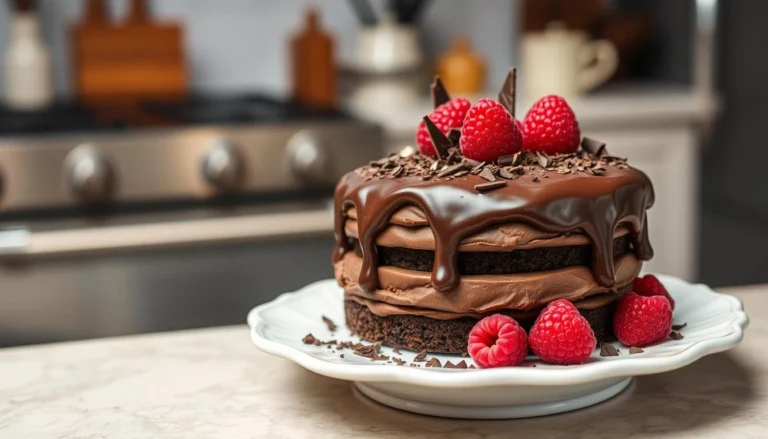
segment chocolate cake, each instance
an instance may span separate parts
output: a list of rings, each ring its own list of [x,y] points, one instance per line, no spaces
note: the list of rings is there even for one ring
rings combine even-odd
[[[569,299],[589,322],[599,342],[612,338],[611,321],[617,299],[630,288],[644,261],[652,257],[646,226],[646,211],[653,203],[653,187],[644,173],[629,166],[624,158],[610,156],[602,143],[584,138],[578,151],[551,155],[523,150],[487,163],[464,157],[457,144],[458,132],[442,133],[429,119],[424,119],[438,155],[432,158],[410,147],[344,175],[335,189],[335,251],[333,256],[336,279],[345,292],[346,325],[363,339],[417,351],[461,353],[467,349],[467,335],[479,318],[498,313],[513,317],[527,330],[544,306],[555,299]]]

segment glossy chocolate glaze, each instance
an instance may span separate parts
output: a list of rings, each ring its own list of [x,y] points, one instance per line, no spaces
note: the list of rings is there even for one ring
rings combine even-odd
[[[593,272],[596,282],[605,287],[613,287],[615,283],[613,248],[613,232],[620,225],[625,225],[631,232],[634,251],[639,259],[648,260],[654,255],[648,239],[645,210],[653,205],[654,195],[651,183],[645,174],[633,168],[622,169],[609,165],[604,175],[598,176],[581,173],[564,175],[552,172],[537,182],[527,177],[509,181],[507,186],[490,192],[480,193],[473,186],[487,181],[472,174],[452,180],[438,179],[424,181],[418,176],[399,178],[370,178],[353,171],[343,177],[335,189],[335,244],[334,261],[338,261],[351,247],[344,228],[346,210],[354,206],[357,212],[358,234],[362,250],[363,262],[358,281],[361,289],[369,292],[379,288],[376,237],[387,225],[391,215],[406,204],[416,205],[425,213],[435,237],[435,262],[431,280],[435,289],[446,293],[456,288],[460,280],[456,265],[458,247],[463,238],[493,225],[510,222],[523,222],[547,232],[567,234],[579,233],[588,237],[593,247]]]

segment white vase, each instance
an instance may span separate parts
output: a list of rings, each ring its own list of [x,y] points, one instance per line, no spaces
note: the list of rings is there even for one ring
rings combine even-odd
[[[4,80],[5,104],[11,108],[26,110],[38,109],[50,105],[53,99],[53,88],[49,52],[40,35],[38,17],[32,13],[17,13],[12,20],[8,42],[4,57]]]

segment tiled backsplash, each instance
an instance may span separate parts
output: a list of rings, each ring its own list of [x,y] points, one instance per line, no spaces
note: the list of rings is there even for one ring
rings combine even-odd
[[[351,59],[355,46],[355,36],[359,25],[347,1],[338,0],[312,1],[301,0],[156,0],[150,3],[157,18],[181,20],[186,27],[187,53],[193,89],[203,91],[263,90],[280,93],[287,89],[287,72],[286,43],[290,33],[299,27],[304,7],[315,5],[321,9],[324,21],[336,37],[341,62]],[[501,82],[508,67],[514,58],[514,39],[517,32],[517,1],[501,0],[484,0],[480,3],[461,0],[432,0],[424,14],[423,36],[425,48],[430,57],[446,49],[453,36],[460,33],[469,34],[477,49],[489,60],[489,81],[493,84]],[[71,92],[71,66],[69,54],[68,27],[79,19],[83,2],[74,0],[40,0],[44,36],[52,51],[57,94],[65,96]],[[5,47],[10,19],[10,14],[4,1],[0,6],[0,49]],[[126,11],[127,1],[107,1],[114,16],[122,17]],[[380,7],[383,1],[373,0]]]

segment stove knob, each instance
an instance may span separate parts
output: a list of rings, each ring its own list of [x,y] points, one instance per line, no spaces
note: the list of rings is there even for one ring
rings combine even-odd
[[[221,191],[231,191],[235,190],[241,186],[245,174],[244,161],[241,155],[230,143],[223,139],[215,139],[212,144],[204,156],[202,164],[202,170],[203,176],[208,183],[215,188]]]
[[[112,165],[106,156],[91,144],[82,144],[71,150],[66,159],[66,163],[70,188],[77,197],[84,201],[91,202],[107,200],[111,195],[115,185],[115,173]]]
[[[295,177],[307,183],[320,183],[332,181],[334,177],[331,157],[328,148],[323,145],[316,137],[307,132],[299,132],[289,139],[287,146],[287,156],[291,170]]]

